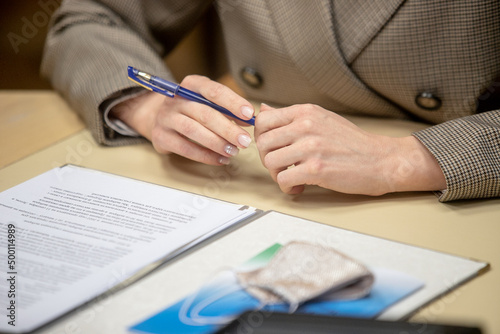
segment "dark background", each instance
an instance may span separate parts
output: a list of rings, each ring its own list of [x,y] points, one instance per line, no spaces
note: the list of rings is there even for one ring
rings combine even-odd
[[[49,18],[37,1],[31,1],[21,0],[19,1],[4,1],[0,2],[0,14],[1,12],[0,27],[0,89],[46,89],[50,88],[49,82],[41,78],[39,74],[39,70],[42,52],[48,25],[48,23],[42,25],[44,17]],[[33,24],[33,18],[35,14],[38,20],[39,28],[35,26],[38,32],[32,31],[28,31],[26,44],[19,44],[17,53],[9,39],[9,34],[15,34],[24,39],[23,34],[24,19]]]
[[[0,1],[0,89],[51,89],[50,83],[40,76],[40,65],[46,36],[49,24],[49,15],[62,0],[20,0],[16,1]],[[224,51],[220,37],[220,28],[216,23],[216,13],[212,9],[208,14],[183,41],[166,60],[169,66],[179,81],[187,74],[194,73],[205,75],[217,79],[226,72]],[[16,46],[9,40],[9,36],[24,41]]]

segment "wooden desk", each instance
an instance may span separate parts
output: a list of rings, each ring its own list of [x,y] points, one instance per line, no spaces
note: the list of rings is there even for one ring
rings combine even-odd
[[[85,126],[75,113],[71,111],[63,100],[54,93],[45,91],[0,91],[0,168],[27,156],[85,128]]]
[[[291,196],[283,194],[261,165],[255,145],[241,152],[229,166],[219,167],[205,166],[174,155],[161,157],[148,144],[113,148],[97,146],[87,130],[81,130],[81,124],[57,95],[51,92],[22,93],[17,92],[2,92],[0,101],[1,105],[0,124],[16,118],[16,113],[5,113],[6,108],[18,111],[25,122],[11,122],[13,128],[7,127],[13,137],[33,136],[21,146],[27,145],[24,157],[14,154],[4,135],[0,144],[2,159],[12,162],[0,170],[0,192],[50,169],[67,163],[71,163],[209,196],[237,203],[246,204],[265,210],[274,210],[344,228],[389,239],[489,262],[493,266],[491,270],[424,308],[413,316],[412,320],[424,322],[444,322],[481,324],[486,333],[500,333],[500,272],[497,268],[500,264],[500,199],[463,201],[446,204],[439,203],[432,193],[408,193],[371,197],[340,194],[310,186],[303,195]],[[115,324],[127,325],[136,321],[139,313],[150,315],[165,306],[149,303],[147,297],[153,291],[142,291],[143,298],[132,304],[126,314],[116,314],[113,306],[130,291],[126,290],[84,307],[43,330],[48,333],[61,333],[72,330],[84,333],[111,332],[116,330]],[[365,130],[397,136],[402,136],[425,126],[417,123],[361,118],[349,118]],[[58,120],[52,137],[49,141],[43,132],[38,139],[33,129],[22,124],[40,124],[35,118],[46,118],[40,110],[52,113],[52,118]]]

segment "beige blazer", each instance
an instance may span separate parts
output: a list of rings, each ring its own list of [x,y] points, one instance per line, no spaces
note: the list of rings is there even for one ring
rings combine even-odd
[[[414,134],[436,157],[446,177],[447,189],[439,194],[441,201],[469,198],[496,197],[500,195],[500,110],[477,113],[478,104],[493,96],[500,96],[500,1],[361,0],[225,0],[215,2],[221,23],[231,71],[249,98],[276,104],[315,103],[338,113],[371,115],[429,122],[429,128]],[[117,103],[141,91],[126,78],[126,66],[132,65],[174,80],[162,59],[192,27],[213,1],[157,0],[70,0],[64,2],[55,14],[46,45],[41,71],[52,80],[53,85],[83,117],[98,142],[107,145],[124,145],[138,140],[118,134],[103,122],[103,113]]]

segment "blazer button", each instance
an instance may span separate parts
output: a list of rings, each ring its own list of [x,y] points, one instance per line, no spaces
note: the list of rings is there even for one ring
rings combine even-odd
[[[415,97],[415,102],[420,108],[431,111],[439,109],[441,107],[442,103],[440,98],[429,92],[422,92]]]
[[[258,88],[262,86],[263,80],[261,76],[254,68],[249,67],[245,67],[240,71],[240,75],[244,82],[248,85],[254,88]]]

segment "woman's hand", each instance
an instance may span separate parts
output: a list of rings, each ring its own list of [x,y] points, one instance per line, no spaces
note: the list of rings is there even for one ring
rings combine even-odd
[[[232,120],[217,111],[207,106],[178,97],[170,98],[156,93],[149,92],[123,102],[113,108],[112,115],[120,119],[143,136],[151,141],[155,149],[161,154],[175,153],[193,160],[212,165],[228,164],[230,157],[236,155],[240,148],[246,148],[252,140],[249,134]],[[250,103],[227,87],[202,76],[192,75],[187,77],[180,83],[183,87],[199,93],[211,101],[224,107],[242,119],[250,119],[255,111]],[[239,125],[246,125],[242,121]]]
[[[306,184],[319,186],[340,192],[347,193],[373,195],[381,195],[389,192],[404,191],[440,190],[446,187],[444,176],[436,160],[426,148],[414,137],[394,138],[372,134],[362,130],[339,115],[315,105],[296,105],[280,109],[274,109],[263,104],[256,120],[255,138],[262,162],[284,193],[297,194],[303,191]]]

